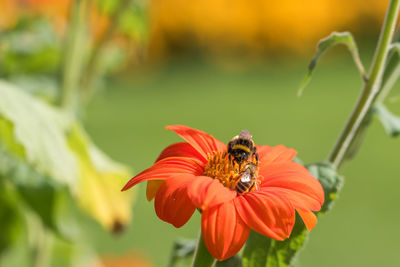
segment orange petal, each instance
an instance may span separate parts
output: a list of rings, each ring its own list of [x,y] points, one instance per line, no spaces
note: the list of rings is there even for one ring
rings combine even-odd
[[[257,191],[253,191],[251,192],[237,197],[234,202],[239,215],[246,224],[252,229],[261,234],[277,240],[283,240],[289,237],[295,221],[295,210],[287,200],[269,192]]]
[[[122,191],[124,191],[141,182],[149,180],[164,180],[172,176],[179,174],[202,175],[204,171],[201,162],[192,158],[174,157],[169,157],[155,163],[153,166],[145,170],[134,177],[125,185]]]
[[[273,187],[284,188],[304,194],[316,200],[322,205],[324,201],[324,193],[321,185],[318,180],[311,175],[305,167],[300,164],[293,162],[286,162],[262,167],[260,166],[259,174],[263,176],[263,180],[261,184],[261,188],[268,187]]]
[[[196,208],[187,197],[186,186],[187,183],[194,179],[194,176],[190,177],[186,175],[180,175],[171,178],[165,181],[160,187],[156,194],[154,204],[156,213],[159,218],[164,221],[172,224],[178,228],[184,225],[190,218],[194,212]]]
[[[188,143],[180,142],[181,143],[176,143],[169,146],[163,150],[157,159],[156,162],[168,157],[184,157],[198,159],[204,163],[208,162]]]
[[[213,208],[205,210],[202,214],[202,235],[206,246],[213,257],[221,261],[231,257],[239,251],[247,240],[250,230],[244,223],[238,215],[235,209],[233,202],[230,201]]]
[[[194,205],[204,211],[205,210],[214,206],[231,200],[237,196],[236,192],[222,185],[217,179],[213,179],[209,177],[205,176],[197,176],[188,186],[188,195]]]
[[[147,180],[146,194],[147,200],[150,201],[154,198],[158,190],[164,181],[165,180],[149,180],[148,182]]]
[[[290,161],[297,155],[297,151],[293,149],[285,147],[284,145],[278,145],[273,147],[264,145],[260,146],[257,146],[257,153],[259,157],[259,166],[266,165],[288,161]]]
[[[270,192],[272,192],[281,196],[282,197],[286,198],[290,203],[291,201],[292,206],[297,209],[298,208],[306,210],[310,210],[319,211],[321,207],[321,203],[320,203],[319,199],[318,199],[303,192],[300,192],[289,189],[277,187],[263,187],[259,190]]]
[[[196,149],[206,161],[208,154],[212,154],[217,151],[220,152],[226,151],[227,147],[226,145],[212,136],[202,131],[185,126],[181,125],[166,126],[166,130],[172,130],[176,133],[191,145],[195,149]]]
[[[296,209],[297,213],[298,212],[302,219],[308,231],[310,231],[315,227],[317,222],[317,218],[315,214],[313,212],[305,210],[300,209]]]

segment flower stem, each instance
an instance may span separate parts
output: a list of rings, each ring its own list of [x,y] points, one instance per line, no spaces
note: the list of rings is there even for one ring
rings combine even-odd
[[[392,39],[398,15],[400,0],[391,0],[388,7],[380,35],[379,41],[375,52],[374,59],[369,72],[368,79],[364,85],[362,92],[352,113],[344,128],[328,158],[328,161],[332,163],[335,167],[339,168],[345,158],[348,151],[355,137],[361,134],[365,129],[360,129],[369,111],[379,94],[381,87],[382,78],[388,54],[388,49]]]
[[[209,252],[203,240],[201,230],[200,232],[198,242],[194,256],[193,260],[192,267],[208,267],[213,266],[213,265],[216,261]]]
[[[64,63],[62,71],[61,84],[61,93],[59,103],[61,107],[72,111],[76,108],[78,99],[79,85],[80,76],[84,60],[86,37],[86,21],[90,3],[90,0],[75,0],[72,5],[72,9],[67,36],[64,58]]]
[[[91,97],[96,80],[98,75],[100,62],[103,51],[112,37],[118,25],[119,18],[122,14],[129,6],[132,0],[119,0],[116,9],[110,19],[110,24],[104,33],[100,37],[94,45],[93,49],[90,55],[86,69],[84,75],[82,75],[82,90],[86,101]]]
[[[34,214],[28,212],[25,214],[29,233],[29,238],[31,258],[31,266],[36,267],[45,267],[50,265],[51,251],[51,244],[52,240],[51,237],[47,231],[39,218]]]

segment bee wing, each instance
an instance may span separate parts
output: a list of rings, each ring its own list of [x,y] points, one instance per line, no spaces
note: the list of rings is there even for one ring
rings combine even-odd
[[[252,135],[250,131],[248,130],[242,130],[239,135],[240,138],[248,139],[248,140],[252,139]]]
[[[241,177],[241,182],[246,183],[250,182],[251,180],[251,174],[247,172],[245,172]]]

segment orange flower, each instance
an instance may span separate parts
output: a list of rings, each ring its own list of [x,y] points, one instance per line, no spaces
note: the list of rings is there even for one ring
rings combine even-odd
[[[239,163],[231,159],[227,154],[227,145],[204,132],[184,126],[176,125],[167,127],[183,138],[186,142],[172,144],[161,153],[154,165],[134,177],[124,186],[123,191],[143,181],[148,181],[147,192],[147,197],[149,201],[155,197],[155,209],[159,218],[178,227],[184,226],[196,209],[202,210],[201,223],[203,239],[210,253],[218,260],[224,260],[234,255],[242,248],[248,237],[250,229],[276,240],[283,240],[289,237],[295,221],[295,210],[301,216],[308,230],[312,229],[316,224],[317,219],[312,211],[318,211],[323,203],[324,197],[323,189],[317,180],[301,165],[292,161],[297,152],[282,145],[273,147],[267,146],[257,146],[258,161],[256,163],[258,167],[255,185],[247,192],[240,194],[235,189],[240,180],[245,162]],[[255,163],[256,158],[248,160]]]

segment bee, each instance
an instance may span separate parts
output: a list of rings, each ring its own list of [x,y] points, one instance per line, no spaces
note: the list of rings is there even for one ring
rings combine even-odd
[[[230,142],[228,144],[228,150],[229,158],[234,160],[235,161],[240,164],[243,162],[247,161],[254,155],[256,158],[257,163],[258,161],[258,155],[256,152],[256,147],[253,140],[252,139],[252,134],[247,130],[243,130],[240,134],[232,138]]]
[[[254,186],[258,187],[257,182],[256,184],[258,174],[257,165],[251,162],[248,162],[244,167],[242,172],[241,173],[240,179],[236,186],[235,187],[235,191],[240,194],[242,194],[250,191]]]

